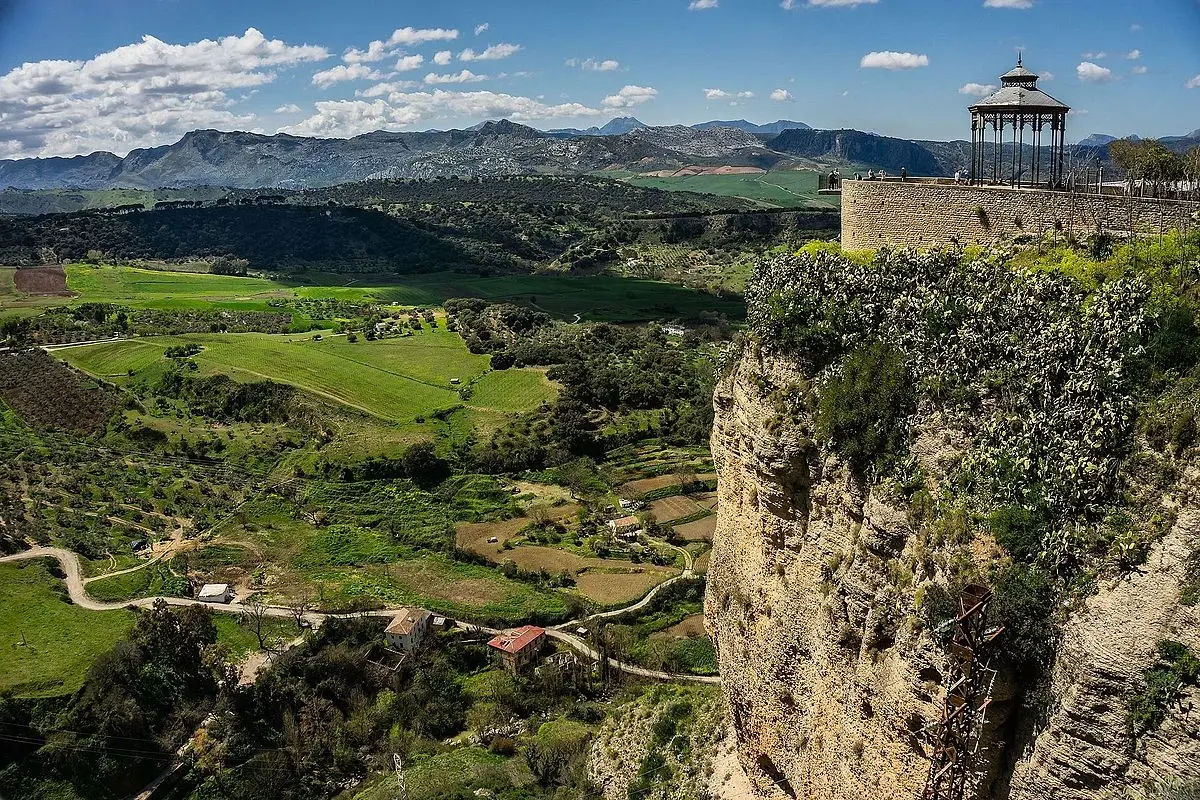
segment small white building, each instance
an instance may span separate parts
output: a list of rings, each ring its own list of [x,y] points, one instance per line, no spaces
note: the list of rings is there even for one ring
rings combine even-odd
[[[206,584],[199,591],[197,598],[200,602],[227,604],[231,602],[233,598],[233,593],[230,587],[226,584]]]
[[[389,646],[404,653],[411,652],[418,647],[426,635],[432,615],[427,610],[416,608],[406,608],[399,611],[385,630],[385,638]]]
[[[636,534],[640,529],[641,523],[637,517],[633,515],[607,522],[608,527],[613,534],[619,536],[630,533]]]

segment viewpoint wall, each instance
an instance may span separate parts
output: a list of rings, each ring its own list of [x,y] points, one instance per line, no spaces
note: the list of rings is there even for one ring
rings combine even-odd
[[[1039,236],[1054,230],[1082,237],[1097,231],[1155,233],[1177,228],[1190,228],[1200,224],[1200,203],[1179,201],[1075,194],[1040,190],[957,185],[915,181],[845,181],[842,185],[842,248],[849,250],[870,250],[885,247],[911,247],[924,249],[959,244],[992,244],[1025,235]]]

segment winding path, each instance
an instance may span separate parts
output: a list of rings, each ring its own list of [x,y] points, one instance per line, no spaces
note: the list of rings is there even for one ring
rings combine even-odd
[[[0,564],[45,558],[52,558],[58,561],[64,572],[69,596],[75,605],[91,611],[111,611],[136,607],[148,607],[161,600],[172,606],[204,605],[217,612],[243,614],[252,611],[247,605],[235,602],[227,604],[206,603],[192,598],[162,597],[149,597],[120,602],[102,602],[91,597],[86,590],[87,579],[83,578],[78,555],[64,548],[36,547],[24,552],[0,558]],[[609,665],[628,674],[664,681],[720,684],[720,677],[681,674],[650,670],[609,658]],[[599,654],[582,639],[558,627],[546,630],[548,636],[565,644],[573,650],[594,660],[599,660]],[[690,567],[684,573],[661,584],[636,603],[623,608],[591,616],[584,619],[609,617],[640,609],[648,604],[659,590],[676,581],[696,578]],[[302,617],[314,627],[318,627],[327,619],[365,617],[391,617],[395,610],[380,610],[342,614],[307,612]],[[266,606],[262,613],[273,618],[295,618],[294,612],[286,607]],[[496,635],[502,630],[461,620],[463,629]],[[564,625],[579,625],[579,620]],[[122,574],[136,570],[124,570]]]

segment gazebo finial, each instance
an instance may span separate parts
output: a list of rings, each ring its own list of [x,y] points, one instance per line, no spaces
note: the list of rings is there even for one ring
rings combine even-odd
[[[1018,53],[1018,57],[1017,66],[1019,67],[1023,66],[1022,59],[1023,61],[1023,53],[1019,49]]]

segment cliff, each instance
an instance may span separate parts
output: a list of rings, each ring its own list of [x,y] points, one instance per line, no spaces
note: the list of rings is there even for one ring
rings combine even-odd
[[[931,496],[944,496],[983,425],[921,399],[907,420],[906,467],[924,486],[916,493],[893,480],[869,479],[833,447],[820,444],[815,417],[818,380],[808,360],[765,344],[753,338],[716,390],[712,448],[719,475],[718,521],[706,600],[706,622],[715,644],[741,761],[762,797],[831,800],[919,798],[929,771],[928,733],[936,723],[946,691],[947,652],[929,618],[930,596],[967,562],[977,575],[1009,562],[1009,556],[986,532],[933,518],[920,507]],[[1161,534],[1149,541],[1136,566],[1118,573],[1096,567],[1091,590],[1058,596],[1051,649],[1035,682],[1002,652],[992,662],[998,669],[975,763],[976,777],[968,797],[1022,800],[1136,797],[1148,780],[1200,778],[1200,691],[1185,684],[1163,712],[1161,725],[1136,733],[1130,720],[1147,691],[1146,671],[1162,665],[1158,644],[1169,639],[1200,653],[1200,609],[1180,602],[1200,537],[1199,472],[1181,467],[1155,501],[1154,518],[1163,522]]]

